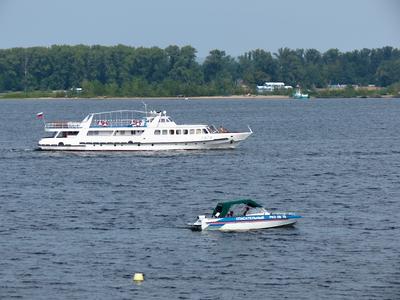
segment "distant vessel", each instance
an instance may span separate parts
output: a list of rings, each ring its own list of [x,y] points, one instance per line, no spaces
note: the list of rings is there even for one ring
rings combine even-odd
[[[303,94],[300,89],[296,89],[296,91],[293,95],[293,98],[296,99],[307,99],[309,98],[309,94]]]
[[[42,138],[38,144],[40,150],[114,151],[144,151],[169,150],[227,149],[234,148],[253,133],[249,126],[249,132],[231,132],[224,128],[217,128],[212,125],[177,125],[165,112],[124,110],[97,113],[91,113],[81,122],[60,121],[56,122],[45,122],[45,131],[51,133],[50,137]],[[43,114],[39,113],[37,117],[43,119]]]
[[[218,203],[213,212],[212,217],[207,217],[204,215],[199,215],[194,223],[188,224],[191,229],[195,231],[209,230],[230,231],[239,231],[277,227],[293,225],[301,216],[292,213],[282,212],[269,212],[256,202],[249,199],[238,200]]]

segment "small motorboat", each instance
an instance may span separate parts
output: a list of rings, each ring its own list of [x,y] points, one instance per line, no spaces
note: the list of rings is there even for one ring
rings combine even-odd
[[[207,217],[204,215],[199,215],[194,223],[188,224],[192,230],[196,231],[209,230],[232,231],[242,231],[287,226],[294,225],[301,216],[293,213],[283,212],[269,212],[256,202],[249,199],[238,200],[218,203],[213,212],[211,217]]]
[[[300,89],[297,89],[295,93],[293,94],[293,98],[296,99],[306,99],[310,98],[309,95],[310,94],[303,94]]]

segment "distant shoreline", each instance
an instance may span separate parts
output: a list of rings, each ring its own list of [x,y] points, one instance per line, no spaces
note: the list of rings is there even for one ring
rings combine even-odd
[[[262,100],[271,100],[292,99],[291,97],[283,95],[254,95],[250,96],[244,95],[234,95],[232,96],[204,96],[182,97],[109,97],[105,96],[95,97],[81,97],[83,98],[77,97],[37,97],[15,98],[0,98],[0,102],[2,100],[55,100],[82,100],[86,99],[91,100],[181,100],[185,101],[192,100],[223,100],[236,99],[240,100],[245,99],[253,100],[251,99]]]
[[[5,100],[14,100],[18,101],[25,100],[55,100],[53,101],[62,100],[128,100],[142,100],[173,100],[187,101],[194,100],[260,100],[300,100],[286,95],[234,95],[232,96],[204,96],[182,97],[109,97],[105,96],[93,97],[39,97],[3,98],[2,99],[0,95],[0,101]],[[317,99],[321,100],[328,99],[400,99],[400,98],[393,95],[384,95],[377,97],[359,97],[361,96],[353,97],[312,97],[308,99],[303,99],[303,101],[315,100]]]

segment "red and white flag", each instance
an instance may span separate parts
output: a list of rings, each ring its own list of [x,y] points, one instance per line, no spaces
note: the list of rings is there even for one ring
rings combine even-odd
[[[37,113],[36,118],[39,119],[43,119],[44,117],[44,116],[43,112],[39,112],[41,113]]]

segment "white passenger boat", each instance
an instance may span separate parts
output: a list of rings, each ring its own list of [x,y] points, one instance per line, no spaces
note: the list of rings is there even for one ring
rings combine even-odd
[[[113,150],[122,151],[184,150],[219,149],[234,148],[252,134],[252,130],[245,132],[231,132],[223,128],[205,125],[177,125],[165,112],[125,110],[97,113],[91,113],[80,122],[45,122],[45,131],[50,133],[50,137],[42,138],[38,144],[39,149],[46,150],[109,151]],[[43,119],[42,112],[37,116]]]
[[[210,218],[200,214],[194,223],[188,224],[192,230],[196,231],[209,230],[232,231],[244,231],[256,229],[260,229],[293,225],[301,216],[292,213],[284,212],[269,212],[256,202],[249,199],[238,200],[218,203]]]

